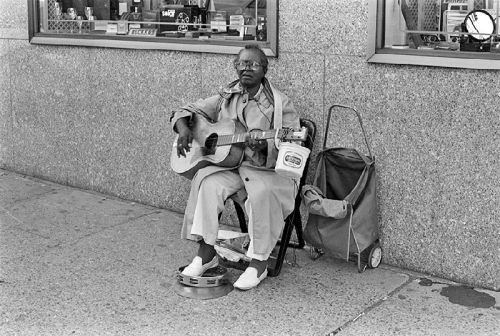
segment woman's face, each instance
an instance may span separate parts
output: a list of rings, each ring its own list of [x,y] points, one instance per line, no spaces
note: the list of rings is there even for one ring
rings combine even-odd
[[[263,65],[257,66],[254,64],[261,64],[260,59],[258,51],[250,49],[243,49],[240,54],[237,62],[248,65],[242,69],[237,69],[237,73],[241,84],[244,88],[248,89],[260,86],[262,80],[265,76]],[[255,66],[250,66],[253,64]]]

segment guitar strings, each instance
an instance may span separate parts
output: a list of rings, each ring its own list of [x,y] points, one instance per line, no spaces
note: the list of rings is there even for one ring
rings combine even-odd
[[[219,145],[228,145],[232,143],[233,142],[232,140],[235,135],[221,135],[214,139],[209,139],[206,143],[207,147],[211,148],[216,146]],[[253,98],[251,99],[255,102],[257,107],[259,111],[265,118],[270,126],[271,126],[271,121],[270,119],[262,109],[260,102]],[[266,131],[262,131],[263,137],[267,136],[266,135]],[[241,142],[245,142],[240,139],[238,139],[240,143]],[[235,136],[239,136],[239,134]]]
[[[221,135],[214,139],[209,139],[206,143],[210,145],[210,146],[225,145],[229,145],[235,143],[241,143],[246,141],[248,133],[240,133],[238,134]],[[266,138],[270,136],[274,136],[274,130],[268,130],[266,131],[260,131],[261,135],[259,136],[262,138]]]

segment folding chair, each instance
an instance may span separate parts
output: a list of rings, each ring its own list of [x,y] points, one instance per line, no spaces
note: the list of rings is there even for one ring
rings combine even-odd
[[[306,163],[299,185],[299,189],[295,201],[295,206],[293,211],[285,220],[285,225],[282,233],[281,238],[278,242],[279,247],[275,248],[269,259],[268,268],[268,276],[274,276],[279,275],[285,258],[287,247],[302,249],[305,245],[303,237],[303,230],[300,210],[301,198],[300,191],[306,180],[310,157]],[[233,201],[241,232],[247,233],[248,231],[244,207],[244,197],[237,193],[229,198]],[[312,151],[316,133],[316,125],[312,120],[300,118],[300,123],[301,127],[306,127],[308,132],[307,140],[305,142],[305,146]],[[237,263],[225,261],[226,266],[241,269],[245,269],[249,263],[241,262]],[[294,227],[297,235],[297,242],[290,242]]]

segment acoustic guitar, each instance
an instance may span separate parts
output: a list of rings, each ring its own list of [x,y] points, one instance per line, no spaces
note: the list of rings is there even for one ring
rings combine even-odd
[[[193,138],[191,150],[186,153],[186,157],[181,156],[177,157],[177,148],[178,134],[175,138],[172,150],[170,163],[173,171],[191,180],[198,170],[210,165],[215,165],[223,167],[237,167],[240,163],[244,154],[245,144],[250,137],[250,133],[246,132],[245,128],[239,121],[230,119],[223,119],[217,122],[211,122],[202,116],[195,114],[192,119],[192,126]],[[261,131],[252,131],[255,139],[260,140],[276,138],[281,141],[305,141],[307,136],[307,130],[304,126],[300,131],[296,131],[289,129],[284,129]]]

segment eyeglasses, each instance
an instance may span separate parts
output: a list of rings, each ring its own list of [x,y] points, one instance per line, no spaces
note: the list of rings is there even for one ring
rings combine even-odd
[[[253,71],[257,71],[262,66],[260,63],[253,61],[235,61],[234,64],[235,69],[239,71],[249,69]]]

